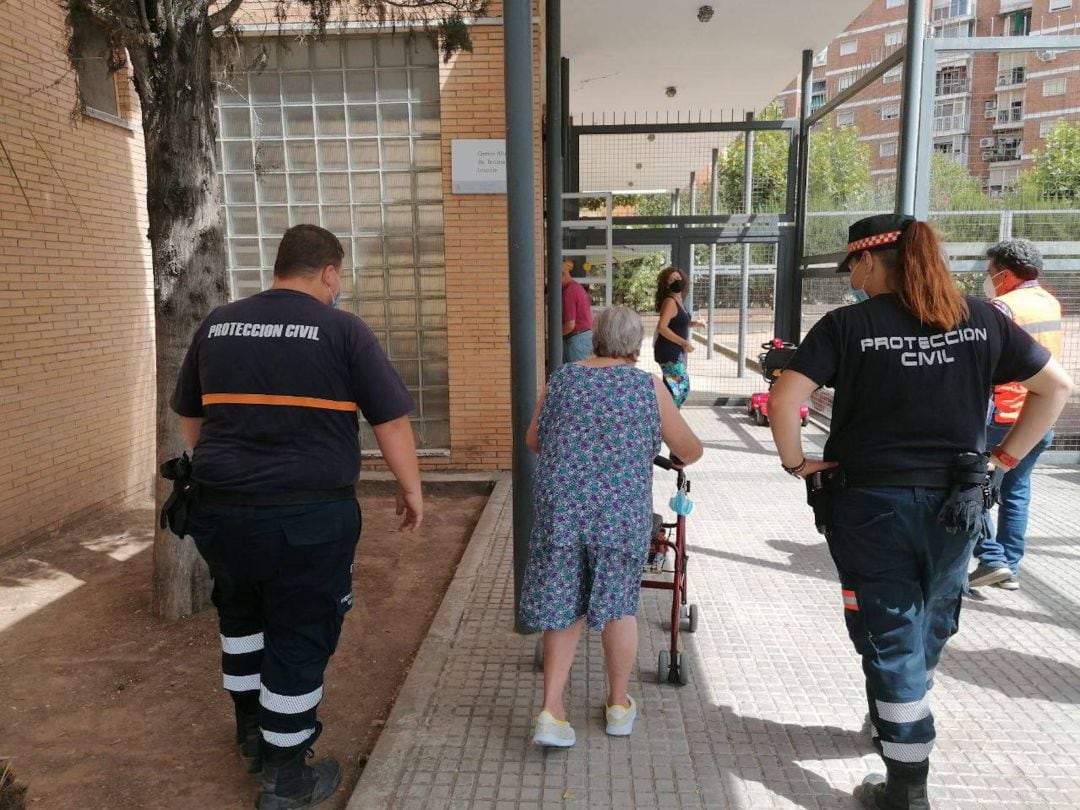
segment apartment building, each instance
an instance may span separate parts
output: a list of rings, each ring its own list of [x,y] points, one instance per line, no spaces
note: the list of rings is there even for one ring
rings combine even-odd
[[[1080,52],[1060,52],[1039,47],[1038,36],[1080,32],[1080,0],[932,0],[928,13],[931,37],[1012,36],[1031,38],[1031,51],[1000,53],[952,53],[940,55],[935,78],[934,151],[964,165],[991,195],[998,195],[1015,183],[1058,120],[1080,120]],[[815,60],[811,107],[817,108],[853,84],[862,73],[904,44],[907,26],[907,0],[874,0]],[[902,68],[898,67],[832,114],[834,125],[857,127],[860,139],[870,146],[872,175],[885,177],[895,174],[899,144]],[[786,116],[797,116],[799,108],[799,86],[794,80],[778,97]]]

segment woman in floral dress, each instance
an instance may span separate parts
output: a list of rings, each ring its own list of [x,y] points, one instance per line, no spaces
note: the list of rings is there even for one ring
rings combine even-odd
[[[648,549],[652,523],[652,461],[663,439],[684,464],[701,458],[702,444],[684,421],[662,381],[635,367],[644,335],[641,319],[634,311],[619,307],[600,311],[593,324],[594,358],[560,367],[551,378],[530,425],[526,443],[539,454],[534,491],[534,526],[520,604],[519,620],[522,626],[544,631],[544,704],[536,720],[534,743],[562,747],[574,745],[575,733],[566,716],[563,695],[583,625],[602,632],[607,678],[607,733],[620,736],[631,734],[637,706],[626,692],[637,649],[636,617],[642,565]]]

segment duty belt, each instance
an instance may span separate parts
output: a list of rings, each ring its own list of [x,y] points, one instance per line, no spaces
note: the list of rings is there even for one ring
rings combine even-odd
[[[918,487],[942,489],[949,489],[954,483],[951,470],[917,470],[852,473],[841,470],[831,480],[831,486],[847,488],[890,487]]]
[[[350,485],[333,489],[305,491],[295,491],[275,493],[253,493],[215,489],[200,485],[198,499],[203,502],[225,505],[250,506],[271,506],[317,504],[356,499],[354,486]]]

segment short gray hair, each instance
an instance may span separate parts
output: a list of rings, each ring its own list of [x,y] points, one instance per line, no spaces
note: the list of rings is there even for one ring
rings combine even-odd
[[[1020,238],[1014,238],[999,242],[987,251],[987,257],[993,261],[1002,270],[1011,270],[1019,277],[1026,280],[1030,280],[1036,278],[1042,270],[1043,264],[1042,255],[1034,243],[1029,240]]]
[[[640,316],[634,311],[626,307],[616,306],[601,310],[595,317],[593,325],[593,348],[596,356],[614,358],[637,358],[644,338],[644,327]]]

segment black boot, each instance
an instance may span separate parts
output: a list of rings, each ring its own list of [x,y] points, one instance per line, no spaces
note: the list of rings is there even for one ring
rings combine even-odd
[[[304,810],[315,806],[330,796],[341,783],[341,767],[335,760],[329,758],[307,766],[306,759],[314,754],[310,747],[321,732],[321,724],[317,723],[315,734],[302,746],[281,762],[271,761],[270,757],[263,762],[262,783],[256,806],[257,810]]]
[[[926,782],[914,783],[906,782],[879,774],[871,774],[863,780],[862,784],[855,788],[854,795],[859,801],[862,807],[868,810],[930,810]]]
[[[236,707],[236,741],[240,756],[248,773],[254,774],[261,773],[263,766],[261,754],[261,735],[258,714],[250,714],[242,712]]]

